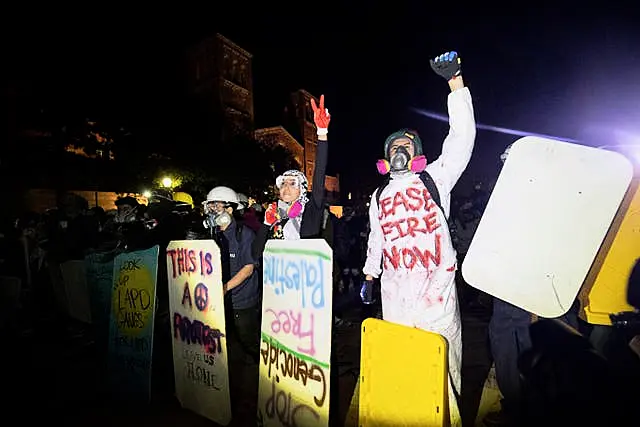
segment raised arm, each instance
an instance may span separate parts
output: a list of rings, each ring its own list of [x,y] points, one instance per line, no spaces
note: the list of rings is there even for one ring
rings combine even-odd
[[[328,110],[325,106],[324,95],[321,95],[319,105],[316,105],[315,100],[311,98],[311,105],[314,115],[314,120],[317,130],[318,137],[314,172],[312,180],[312,189],[313,201],[316,206],[320,208],[324,208],[325,193],[324,189],[325,185],[326,169],[328,158],[328,128],[331,117]]]
[[[327,161],[329,154],[329,144],[327,141],[327,135],[323,137],[318,135],[318,144],[316,152],[316,166],[313,172],[313,190],[311,193],[313,196],[313,201],[316,206],[320,207],[324,206],[325,195],[324,188],[324,182],[327,175]]]
[[[450,128],[448,134],[443,143],[442,153],[439,158],[428,166],[429,173],[439,176],[446,188],[442,189],[450,193],[469,163],[475,143],[476,129],[473,106],[470,93],[464,82],[461,74],[460,59],[456,52],[447,52],[431,61],[431,66],[437,74],[446,79],[451,90],[447,102]]]
[[[368,281],[379,277],[382,271],[381,265],[383,253],[383,242],[384,236],[379,218],[376,194],[381,189],[377,189],[372,196],[370,201],[369,214],[370,230],[368,239],[366,259],[363,271]]]

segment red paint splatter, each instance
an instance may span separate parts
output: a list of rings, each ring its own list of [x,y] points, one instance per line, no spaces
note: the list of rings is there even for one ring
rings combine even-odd
[[[446,269],[446,271],[450,272],[455,271],[456,265],[457,264],[453,264],[452,266]]]
[[[438,298],[438,302],[441,303],[443,303],[443,296],[439,296]]]

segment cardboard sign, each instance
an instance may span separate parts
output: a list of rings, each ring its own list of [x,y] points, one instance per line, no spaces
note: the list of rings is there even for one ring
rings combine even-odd
[[[261,337],[261,350],[258,405],[258,426],[327,426],[329,421],[330,374],[332,316],[332,250],[323,239],[290,241],[272,240],[268,242],[263,255],[263,299]]]
[[[524,137],[513,144],[470,246],[462,267],[463,276],[470,285],[539,316],[553,318],[565,314],[572,305],[632,179],[633,169],[631,163],[623,156],[614,152],[537,137]]]
[[[182,406],[195,412],[219,424],[227,425],[232,419],[229,388],[225,316],[223,297],[220,252],[218,246],[211,240],[188,240],[184,241],[172,241],[167,248],[167,264],[176,394]]]
[[[159,247],[157,245],[149,249],[120,254],[115,257],[113,264],[113,284],[111,296],[111,310],[109,336],[109,356],[108,363],[109,379],[112,390],[120,397],[149,401],[151,396],[151,373],[158,260]]]

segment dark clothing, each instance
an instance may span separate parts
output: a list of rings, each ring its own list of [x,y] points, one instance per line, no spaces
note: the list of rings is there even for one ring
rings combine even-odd
[[[640,258],[636,260],[635,265],[629,278],[627,296],[628,303],[637,309],[640,309]]]
[[[332,219],[333,225],[334,244],[332,246],[334,253],[334,260],[342,269],[342,266],[346,265],[349,257],[350,247],[350,237],[349,230],[345,221],[338,218]]]
[[[234,326],[237,338],[244,352],[250,356],[254,362],[258,363],[260,342],[260,332],[261,328],[260,321],[260,308],[257,303],[255,306],[243,309],[234,309],[233,314]]]
[[[114,233],[114,236],[129,250],[133,251],[147,248],[153,245],[150,239],[151,235],[147,230],[143,221],[141,220],[136,220],[136,221],[118,224],[114,223],[110,224],[113,228],[109,229]],[[166,240],[161,243],[165,243],[169,244]]]
[[[217,233],[218,243],[221,247],[221,255],[223,282],[226,283],[240,271],[244,266],[257,263],[253,256],[251,250],[255,237],[254,231],[243,225],[242,231],[238,232],[238,224],[233,220],[228,227],[221,233]],[[260,293],[257,269],[254,269],[253,273],[240,285],[230,290],[233,309],[236,310],[253,307],[258,303]]]
[[[474,189],[470,197],[472,201],[474,207],[476,207],[479,211],[483,212],[488,202],[489,198],[489,194],[485,190],[481,189]]]
[[[337,218],[330,212],[329,207],[325,208],[324,217],[321,227],[321,232],[318,237],[324,239],[331,248],[333,248],[335,243],[334,238],[335,234],[334,223],[334,218]]]
[[[300,235],[300,239],[311,239],[321,237],[322,226],[324,218],[325,204],[325,192],[324,187],[328,154],[328,141],[317,141],[316,161],[312,184],[312,191],[307,196],[309,200],[305,205],[301,220]],[[263,223],[256,237],[256,242],[254,246],[254,256],[259,257],[262,255],[267,241],[270,237],[272,228]]]
[[[521,413],[524,404],[523,385],[518,364],[520,356],[526,351],[530,350],[532,346],[530,331],[530,326],[532,322],[532,314],[516,306],[494,297],[493,302],[493,312],[489,327],[489,335],[495,367],[496,378],[500,391],[504,398],[502,405],[502,410],[513,416]],[[560,320],[577,329],[577,307],[575,304]]]
[[[496,378],[500,391],[504,398],[503,409],[510,413],[519,414],[523,405],[522,384],[518,367],[518,360],[524,351],[531,349],[531,339],[529,333],[529,328],[532,318],[530,313],[504,301],[494,297],[493,312],[489,327],[489,334],[491,345],[491,351],[494,359]]]
[[[256,362],[259,354],[260,318],[259,306],[260,300],[260,283],[259,270],[255,267],[253,273],[240,285],[230,290],[225,296],[225,306],[232,309],[227,311],[227,322],[232,317],[233,325],[227,324],[233,331],[243,351]],[[248,227],[233,220],[224,231],[216,230],[215,239],[221,250],[221,263],[223,284],[227,282],[237,274],[244,267],[251,264],[255,266],[257,262],[252,255],[252,247],[255,237],[254,232]]]
[[[91,217],[81,214],[73,218],[64,218],[59,224],[61,227],[57,242],[60,246],[59,247],[60,262],[64,262],[70,260],[80,260],[84,258],[85,251],[89,248],[93,247],[97,244],[99,233],[99,224]]]
[[[363,248],[363,244],[364,240],[363,233],[366,233],[367,222],[365,217],[359,216],[355,216],[349,220],[344,220],[348,234],[348,250],[347,261],[348,267],[355,268],[360,268],[364,263],[363,254],[366,253],[366,248]]]
[[[244,211],[242,219],[245,225],[251,229],[256,233],[258,233],[262,225],[257,215],[255,210],[253,208],[249,208]]]

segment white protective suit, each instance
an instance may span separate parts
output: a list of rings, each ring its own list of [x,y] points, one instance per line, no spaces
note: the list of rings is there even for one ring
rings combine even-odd
[[[439,192],[444,214],[431,199],[428,191],[417,174],[392,175],[390,182],[383,190],[377,204],[375,191],[371,198],[369,213],[371,229],[368,242],[367,258],[363,272],[376,278],[381,276],[381,289],[384,320],[441,334],[449,343],[449,397],[452,425],[460,423],[459,413],[452,387],[459,396],[461,389],[461,326],[455,282],[456,256],[447,224],[450,206],[450,193],[470,161],[475,139],[476,128],[470,91],[465,87],[448,94],[448,106],[450,130],[443,144],[442,153],[437,160],[429,164],[426,169],[434,180]]]

